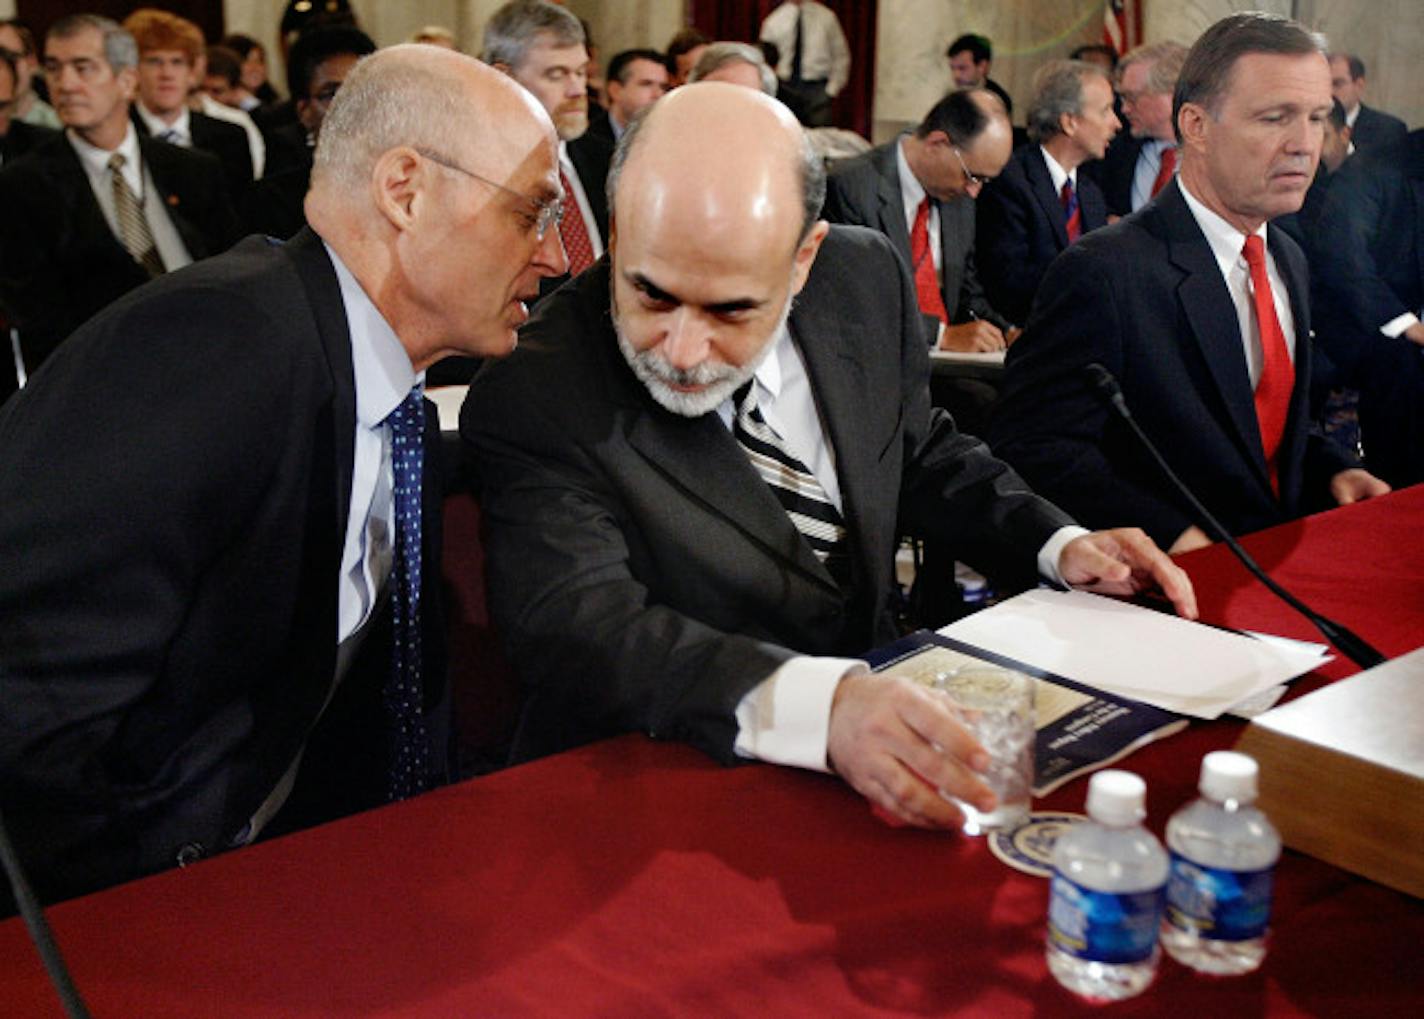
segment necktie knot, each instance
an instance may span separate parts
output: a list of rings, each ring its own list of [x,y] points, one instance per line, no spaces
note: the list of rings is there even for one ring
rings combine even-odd
[[[126,163],[126,157],[121,153],[115,152],[110,155],[107,164],[110,170],[116,173],[121,172]]]
[[[1243,256],[1249,268],[1254,271],[1259,267],[1264,267],[1264,242],[1258,234],[1252,234],[1246,237],[1243,249]]]

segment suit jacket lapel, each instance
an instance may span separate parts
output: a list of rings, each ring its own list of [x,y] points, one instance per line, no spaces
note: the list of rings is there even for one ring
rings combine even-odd
[[[1068,248],[1068,240],[1061,197],[1054,189],[1050,172],[1041,152],[1036,145],[1026,159],[1026,172],[1034,196],[1052,227],[1055,239],[1060,251]]]
[[[55,193],[65,196],[73,202],[76,236],[101,243],[107,242],[127,254],[108,222],[96,198],[87,173],[69,140],[62,135],[53,141],[55,157],[51,162],[56,184]]]
[[[1183,313],[1187,319],[1227,411],[1229,423],[1247,460],[1252,463],[1263,486],[1269,484],[1239,323],[1231,297],[1210,248],[1175,182],[1160,195],[1154,206],[1165,224],[1170,261],[1185,274],[1176,291]]]
[[[910,240],[910,225],[906,222],[897,161],[897,154],[899,143],[898,137],[877,154],[879,177],[878,197],[879,203],[879,229],[896,245],[907,264],[912,266]]]

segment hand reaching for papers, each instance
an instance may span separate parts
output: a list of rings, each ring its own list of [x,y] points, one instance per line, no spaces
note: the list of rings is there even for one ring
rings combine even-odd
[[[1197,618],[1197,605],[1190,578],[1139,528],[1121,528],[1095,532],[1077,538],[1065,545],[1059,560],[1059,572],[1065,581],[1075,587],[1106,594],[1131,595],[1157,587],[1170,600],[1180,616],[1189,619]]]
[[[994,793],[977,777],[990,763],[984,748],[953,718],[946,698],[901,675],[854,673],[841,680],[832,703],[827,746],[828,764],[890,820],[928,828],[959,828],[963,818],[958,808],[939,794],[939,789],[987,811],[995,807]]]

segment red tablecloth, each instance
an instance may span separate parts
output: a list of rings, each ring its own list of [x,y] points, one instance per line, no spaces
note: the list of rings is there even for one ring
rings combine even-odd
[[[630,737],[578,750],[56,907],[50,919],[96,1017],[607,1015],[1070,1015],[1092,1011],[1056,986],[1041,960],[1046,883],[1002,866],[978,839],[886,827],[836,778],[758,765],[724,770],[687,748]],[[1109,1009],[1112,1016],[1424,1015],[1424,904],[1289,851],[1279,864],[1271,955],[1259,973],[1226,981],[1198,977],[1167,959],[1148,993]],[[1424,642],[1424,544],[1415,537],[1424,512],[1424,488],[1261,534],[1246,542],[1284,582],[1391,655]],[[1208,619],[1308,638],[1312,635],[1214,548],[1187,558]],[[1234,743],[1240,722],[1205,723],[1135,754],[1126,764],[1147,778],[1153,828],[1190,795],[1201,754]],[[0,1015],[60,1015],[18,920],[0,925]],[[1079,779],[1042,801],[1046,807],[1080,809],[1085,783]],[[1338,661],[1300,684],[1307,689],[1354,670]]]

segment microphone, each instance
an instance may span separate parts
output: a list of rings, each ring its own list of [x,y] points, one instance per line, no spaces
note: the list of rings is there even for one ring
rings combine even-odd
[[[1102,364],[1095,362],[1084,366],[1084,374],[1095,390],[1128,425],[1141,444],[1151,455],[1169,482],[1187,501],[1197,516],[1198,520],[1213,537],[1225,543],[1251,574],[1282,600],[1306,618],[1338,649],[1362,668],[1370,668],[1387,660],[1384,655],[1346,627],[1314,611],[1271,578],[1207,509],[1171,468],[1130,412],[1117,380]]]

